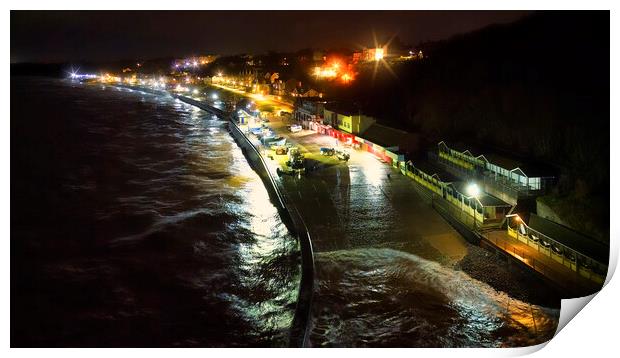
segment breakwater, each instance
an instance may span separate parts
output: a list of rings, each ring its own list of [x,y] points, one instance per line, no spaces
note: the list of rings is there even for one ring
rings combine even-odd
[[[195,106],[208,112],[218,116],[222,118],[230,120],[229,115],[229,113],[194,99],[184,96],[176,94],[170,94],[174,97],[184,102]]]
[[[148,88],[145,88],[137,86],[131,85],[117,84],[114,86],[121,88],[129,89],[137,91],[151,94],[158,95],[170,96],[171,94],[168,92],[164,90],[160,90]]]

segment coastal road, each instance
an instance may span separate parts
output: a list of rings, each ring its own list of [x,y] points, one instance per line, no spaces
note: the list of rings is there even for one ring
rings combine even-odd
[[[258,105],[270,105],[275,107],[279,109],[277,112],[280,110],[292,112],[294,108],[292,104],[281,99],[277,96],[271,95],[264,95],[249,93],[242,90],[236,89],[229,87],[217,84],[209,85],[217,89],[221,90],[254,100]]]

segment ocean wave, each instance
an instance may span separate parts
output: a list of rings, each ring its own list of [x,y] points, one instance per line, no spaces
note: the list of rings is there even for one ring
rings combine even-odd
[[[556,331],[559,310],[532,305],[515,299],[464,273],[421,258],[415,255],[391,249],[364,248],[360,249],[317,253],[316,259],[318,291],[314,302],[312,344],[320,346],[396,346],[435,347],[458,346],[475,347],[522,346],[540,343],[550,339]]]

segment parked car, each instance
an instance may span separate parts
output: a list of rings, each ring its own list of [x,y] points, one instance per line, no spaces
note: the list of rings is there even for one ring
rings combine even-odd
[[[289,129],[290,131],[294,133],[294,132],[298,132],[302,130],[302,129],[301,125],[297,124],[292,124]]]
[[[346,162],[347,161],[350,159],[350,155],[349,153],[345,151],[340,150],[338,151],[337,152],[337,158]]]
[[[335,153],[335,149],[333,148],[321,147],[320,150],[321,155],[328,156],[333,156]]]

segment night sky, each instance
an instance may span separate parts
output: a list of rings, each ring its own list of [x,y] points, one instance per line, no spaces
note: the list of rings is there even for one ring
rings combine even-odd
[[[87,12],[65,11],[11,11],[11,63],[28,62],[103,61],[127,59],[145,59],[170,56],[176,57],[212,53],[220,54],[263,53],[269,50],[282,51],[293,51],[308,47],[317,48],[356,47],[373,45],[373,29],[380,43],[397,34],[404,44],[414,45],[422,41],[444,39],[456,34],[468,32],[495,23],[513,22],[527,13],[523,11],[245,11],[178,11],[162,12],[136,11],[130,12],[92,11]]]

